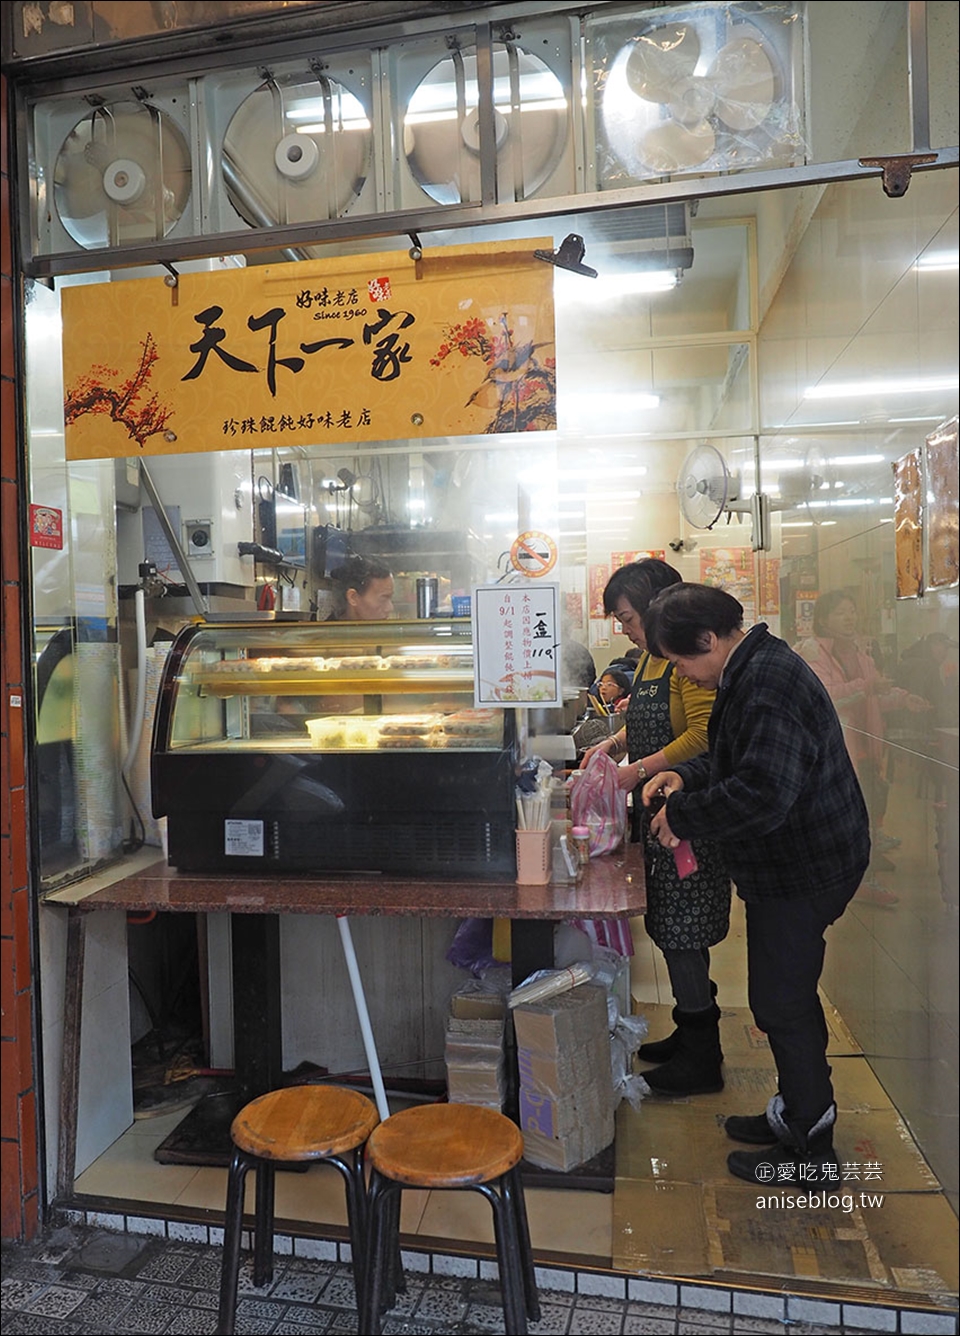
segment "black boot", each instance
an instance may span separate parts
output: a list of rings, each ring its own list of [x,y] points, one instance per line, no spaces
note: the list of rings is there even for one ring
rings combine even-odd
[[[679,1041],[676,1053],[668,1062],[652,1071],[644,1073],[644,1079],[654,1093],[675,1096],[710,1093],[723,1089],[724,1082],[721,1070],[722,1056],[719,1037],[720,1009],[715,1004],[702,1012],[674,1012],[678,1024]]]
[[[778,1093],[770,1103],[766,1116],[777,1138],[775,1145],[753,1151],[734,1151],[727,1157],[728,1168],[733,1175],[753,1184],[820,1184],[840,1181],[840,1170],[833,1144],[833,1129],[836,1119],[836,1105],[832,1104],[810,1129],[805,1129],[786,1115],[782,1098]]]
[[[678,1008],[673,1007],[672,1018],[676,1027],[671,1034],[661,1040],[642,1044],[638,1050],[637,1055],[641,1061],[656,1063],[666,1062],[678,1052],[680,1037]]]
[[[728,1116],[724,1123],[724,1131],[733,1140],[751,1144],[769,1146],[776,1142],[777,1137],[768,1120],[766,1112],[758,1115],[746,1116]]]
[[[663,1063],[674,1057],[678,1050],[680,1035],[678,1015],[678,1009],[674,1007],[672,1017],[676,1027],[670,1035],[661,1040],[643,1044],[636,1054],[641,1061],[655,1063]],[[717,998],[717,985],[711,980],[710,985],[712,997]],[[723,1056],[721,1051],[721,1061]]]

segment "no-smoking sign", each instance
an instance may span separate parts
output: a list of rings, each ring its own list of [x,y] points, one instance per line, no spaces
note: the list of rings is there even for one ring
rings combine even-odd
[[[553,570],[557,560],[557,546],[555,540],[541,531],[525,531],[516,538],[511,547],[510,559],[514,569],[531,578],[543,577]]]

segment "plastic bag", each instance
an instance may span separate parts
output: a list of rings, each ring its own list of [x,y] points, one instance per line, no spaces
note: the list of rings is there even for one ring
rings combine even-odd
[[[446,953],[446,959],[455,966],[469,970],[476,976],[480,976],[483,971],[495,967],[500,963],[494,957],[492,951],[493,919],[468,918],[461,922]]]
[[[571,813],[573,826],[586,826],[590,833],[589,852],[591,858],[614,852],[622,843],[626,832],[627,816],[626,792],[619,787],[617,765],[605,752],[597,751],[590,756],[579,778],[573,786],[571,793]]]

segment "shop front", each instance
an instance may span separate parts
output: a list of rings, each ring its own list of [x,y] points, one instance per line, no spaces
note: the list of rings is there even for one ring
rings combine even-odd
[[[788,6],[526,6],[391,17],[339,31],[320,5],[225,25],[235,45],[216,54],[216,26],[172,34],[118,33],[77,76],[65,32],[7,33],[6,74],[21,150],[12,177],[20,276],[23,564],[27,603],[30,914],[37,946],[42,1211],[81,1200],[83,1175],[141,1119],[130,1052],[196,1024],[195,1074],[208,1082],[236,1065],[230,912],[202,895],[179,915],[109,897],[113,883],[231,871],[270,907],[270,879],[336,874],[364,889],[354,934],[384,1071],[396,1080],[443,1078],[443,1020],[463,972],[446,958],[461,917],[483,906],[455,886],[480,879],[515,890],[514,763],[534,755],[568,766],[589,683],[573,666],[588,655],[596,676],[630,644],[603,609],[602,588],[616,568],[646,555],[669,561],[685,580],[720,585],[815,665],[844,634],[877,672],[870,710],[838,686],[834,697],[871,811],[874,861],[851,909],[833,931],[822,988],[956,1211],[957,981],[957,415],[956,6]],[[281,1071],[355,1072],[367,1063],[335,927],[350,898],[312,913],[284,900],[275,919]],[[525,667],[491,705],[474,663],[479,590],[547,590],[558,612],[551,696]],[[85,970],[73,1099],[62,1098],[77,903],[90,892],[108,907],[85,915]],[[353,561],[391,585],[388,610],[349,621],[341,572]],[[421,878],[430,905],[371,911],[370,877]],[[149,1199],[128,1192],[123,1211],[188,1219],[154,1182]],[[620,1241],[612,1265],[656,1268]],[[825,626],[838,605],[853,624]]]

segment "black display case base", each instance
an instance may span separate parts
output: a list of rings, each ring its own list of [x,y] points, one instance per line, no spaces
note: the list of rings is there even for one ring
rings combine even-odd
[[[615,1185],[615,1143],[611,1145],[587,1162],[568,1171],[561,1171],[533,1165],[525,1160],[521,1161],[520,1169],[524,1188],[547,1188],[612,1193]]]

